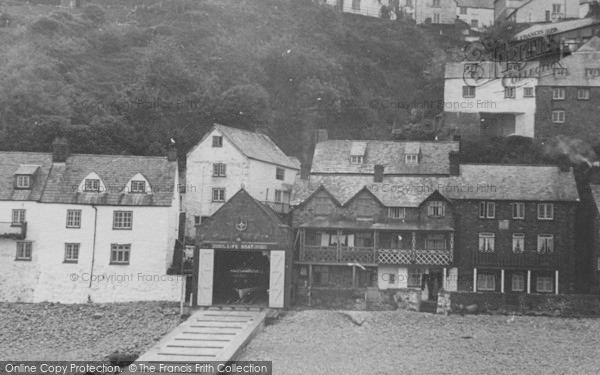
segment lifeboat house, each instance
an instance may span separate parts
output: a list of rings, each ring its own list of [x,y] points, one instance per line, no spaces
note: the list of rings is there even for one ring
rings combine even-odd
[[[209,218],[197,227],[194,273],[194,282],[192,302],[194,306],[216,306],[223,305],[269,307],[274,308],[287,308],[290,304],[292,257],[292,229],[282,221],[278,215],[267,206],[252,198],[247,191],[242,188]]]

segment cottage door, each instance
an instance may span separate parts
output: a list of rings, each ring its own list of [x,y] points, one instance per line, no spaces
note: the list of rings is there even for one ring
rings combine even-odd
[[[285,279],[285,251],[277,250],[279,251],[271,251],[270,264],[269,307],[276,308],[284,308]]]
[[[200,306],[208,306],[212,305],[213,293],[214,256],[214,249],[200,249],[199,256],[198,288],[197,304]]]

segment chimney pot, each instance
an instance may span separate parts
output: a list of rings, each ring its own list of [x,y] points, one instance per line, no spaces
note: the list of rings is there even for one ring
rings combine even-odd
[[[328,140],[328,131],[325,129],[317,129],[315,132],[315,144],[322,142],[324,142]]]
[[[53,156],[52,160],[56,163],[65,163],[70,153],[70,148],[69,141],[64,137],[58,137],[52,142],[53,152]]]
[[[176,161],[177,161],[178,156],[177,153],[177,149],[174,145],[170,145],[167,151],[167,160],[171,162]]]
[[[450,176],[459,176],[460,174],[460,160],[459,153],[454,151],[449,153],[449,172]]]
[[[374,182],[379,183],[383,182],[384,166],[379,164],[374,166]]]

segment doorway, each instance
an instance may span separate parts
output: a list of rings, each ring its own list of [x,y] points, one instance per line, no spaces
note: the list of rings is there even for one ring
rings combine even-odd
[[[213,305],[259,305],[264,306],[268,305],[268,297],[270,266],[269,251],[232,251],[228,250],[215,252],[214,266],[213,295]]]

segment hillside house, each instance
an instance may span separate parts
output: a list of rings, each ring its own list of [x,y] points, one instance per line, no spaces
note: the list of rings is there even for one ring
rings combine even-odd
[[[514,22],[519,23],[530,23],[553,22],[568,19],[580,18],[580,0],[494,0],[494,17],[496,23]]]
[[[167,269],[171,266],[178,228],[179,198],[177,191],[177,169],[176,154],[173,149],[167,157],[71,154],[67,140],[59,139],[53,143],[54,153],[0,152],[0,301],[82,303],[89,301],[98,302],[114,302],[148,300],[178,300],[181,293],[181,280],[176,276],[167,275]]]
[[[494,0],[456,0],[457,6],[457,17],[468,24],[472,29],[481,31],[488,27],[492,26],[494,23]]]
[[[194,236],[195,227],[215,212],[238,191],[243,188],[254,198],[262,202],[269,202],[270,206],[282,214],[288,214],[292,188],[296,176],[300,171],[300,163],[298,159],[287,156],[265,133],[243,130],[216,124],[187,155],[185,206],[187,213],[186,234]]]

